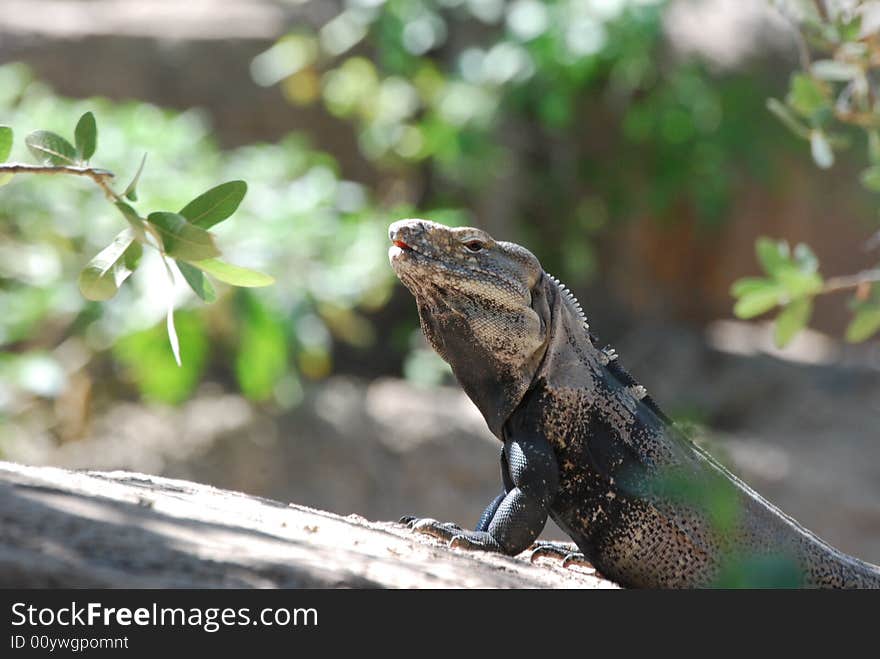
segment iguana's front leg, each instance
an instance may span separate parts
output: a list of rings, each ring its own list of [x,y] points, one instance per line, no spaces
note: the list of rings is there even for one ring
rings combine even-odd
[[[441,523],[431,519],[403,518],[413,529],[449,541],[450,546],[500,552],[514,556],[529,547],[542,531],[546,523],[550,506],[557,492],[559,476],[555,455],[545,439],[537,437],[514,437],[507,438],[502,455],[502,475],[506,491],[498,496],[485,510],[475,531],[467,531],[453,524]]]

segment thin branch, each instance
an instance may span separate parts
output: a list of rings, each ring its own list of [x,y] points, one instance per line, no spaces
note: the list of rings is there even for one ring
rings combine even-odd
[[[1,163],[0,168],[0,174],[6,173],[15,174],[21,173],[50,175],[55,174],[64,174],[90,177],[104,192],[106,196],[116,201],[121,201],[121,197],[110,188],[108,180],[116,176],[108,170],[90,167],[33,165],[18,163]]]
[[[92,179],[103,191],[108,199],[115,202],[124,202],[123,196],[116,193],[110,186],[108,181],[114,178],[114,173],[108,170],[90,167],[34,165],[19,163],[0,163],[0,174],[17,174],[21,173],[50,175],[61,174],[84,176]],[[160,235],[148,221],[143,223],[145,231],[151,235],[157,243],[153,246],[161,252],[163,243]]]
[[[828,11],[823,0],[814,0],[814,4],[819,15],[823,22],[828,23],[830,19]]]
[[[827,280],[824,285],[819,294],[831,293],[849,289],[856,288],[864,284],[876,283],[880,282],[880,268],[861,271],[853,275],[835,277]]]

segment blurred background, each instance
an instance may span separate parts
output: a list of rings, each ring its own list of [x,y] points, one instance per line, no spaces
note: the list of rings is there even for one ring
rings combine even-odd
[[[858,183],[864,147],[843,151],[828,172],[812,164],[809,144],[796,139],[766,110],[767,97],[783,95],[798,61],[794,31],[768,0],[188,0],[4,0],[0,8],[0,121],[17,131],[11,160],[31,161],[21,138],[38,127],[69,135],[78,116],[91,109],[99,122],[98,152],[92,161],[126,181],[149,152],[138,193],[145,208],[176,208],[222,180],[245,179],[250,189],[237,213],[216,232],[232,261],[273,274],[275,286],[248,290],[219,285],[219,301],[206,306],[181,284],[169,291],[160,261],[150,256],[112,301],[87,302],[76,287],[79,270],[125,225],[88,179],[18,176],[0,191],[0,458],[30,464],[97,469],[127,469],[200,481],[264,496],[382,520],[413,512],[472,525],[499,487],[497,441],[421,337],[413,298],[397,283],[387,261],[387,224],[409,216],[483,227],[496,237],[522,243],[577,294],[594,328],[672,417],[768,498],[839,548],[880,563],[880,341],[849,345],[840,340],[849,317],[844,298],[820,297],[811,328],[783,350],[775,349],[768,323],[732,320],[731,282],[758,272],[753,243],[761,235],[812,245],[827,275],[852,273],[877,261],[862,245],[878,228],[876,201]],[[174,297],[183,364],[175,365],[163,323],[168,296]]]

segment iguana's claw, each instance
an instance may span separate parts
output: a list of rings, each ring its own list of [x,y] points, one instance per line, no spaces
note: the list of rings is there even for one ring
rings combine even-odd
[[[561,567],[567,568],[573,565],[590,569],[594,569],[591,563],[587,561],[583,553],[579,552],[574,545],[562,543],[544,542],[537,542],[533,544],[528,556],[530,563],[534,563],[537,558],[545,557],[549,557],[561,559]]]
[[[583,553],[579,552],[575,552],[567,555],[562,562],[562,566],[564,569],[572,566],[576,566],[595,571],[594,567],[585,557]]]
[[[427,534],[442,540],[449,541],[465,531],[459,526],[450,522],[441,522],[432,518],[421,518],[410,516],[401,517],[400,523],[405,524],[411,529],[416,532]]]
[[[448,545],[449,548],[471,549],[480,548],[477,544],[470,540],[467,536],[459,534],[454,536],[449,540]]]
[[[567,543],[538,540],[533,543],[528,549],[529,553],[529,558],[531,562],[540,557],[552,557],[561,559],[568,555],[578,551],[577,546],[573,543]]]
[[[476,532],[467,530],[454,523],[448,522],[440,522],[435,519],[406,516],[401,518],[400,522],[406,525],[415,532],[422,533],[447,542],[447,546],[451,548],[503,552],[503,550],[493,538],[484,532]]]

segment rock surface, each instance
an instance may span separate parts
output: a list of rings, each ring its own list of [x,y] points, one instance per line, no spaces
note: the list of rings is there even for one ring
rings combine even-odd
[[[562,569],[556,561],[540,559],[534,566],[522,555],[516,558],[448,549],[433,539],[413,533],[399,524],[371,522],[356,515],[345,517],[315,509],[260,498],[195,483],[128,472],[81,472],[0,462],[0,587],[204,588],[208,587],[413,588],[606,588],[615,586],[583,568]]]

